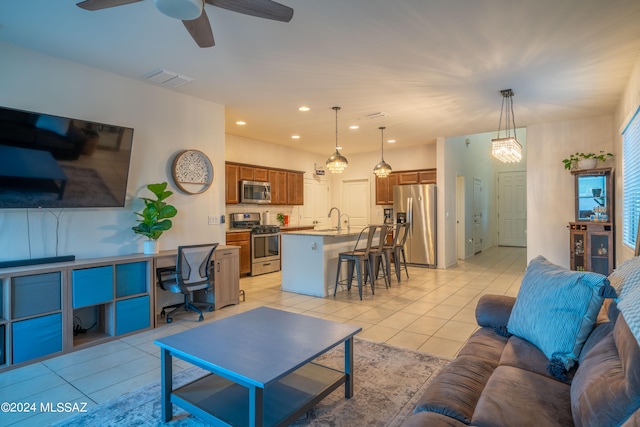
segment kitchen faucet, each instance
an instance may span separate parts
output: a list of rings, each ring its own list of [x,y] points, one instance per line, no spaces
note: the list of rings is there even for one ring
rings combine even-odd
[[[328,218],[332,217],[331,216],[332,211],[335,210],[338,212],[337,227],[337,229],[338,233],[341,229],[340,218],[341,217],[340,210],[336,207],[332,207],[329,212],[328,214]]]

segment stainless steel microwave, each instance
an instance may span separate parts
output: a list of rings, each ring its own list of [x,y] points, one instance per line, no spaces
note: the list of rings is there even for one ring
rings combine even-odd
[[[271,196],[270,183],[266,182],[246,181],[241,181],[241,203],[248,203],[267,204],[271,203]]]

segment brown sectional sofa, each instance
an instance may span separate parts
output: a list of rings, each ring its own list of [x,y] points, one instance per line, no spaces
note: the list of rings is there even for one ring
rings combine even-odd
[[[628,427],[640,425],[640,348],[625,319],[613,300],[605,300],[595,325],[580,352],[577,365],[572,368],[564,381],[558,380],[547,371],[549,360],[535,345],[514,335],[507,337],[502,330],[507,324],[516,299],[508,296],[484,295],[477,304],[476,317],[480,329],[473,334],[454,360],[441,371],[417,403],[414,414],[404,422],[403,427],[478,426],[591,426],[595,427],[616,426]]]

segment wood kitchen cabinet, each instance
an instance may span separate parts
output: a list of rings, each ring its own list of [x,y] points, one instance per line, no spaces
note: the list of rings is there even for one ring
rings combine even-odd
[[[268,170],[269,181],[271,185],[272,204],[283,205],[287,205],[287,172],[280,170]]]
[[[240,203],[240,190],[239,186],[240,178],[240,166],[233,164],[228,164],[228,162],[225,166],[225,200],[226,204],[236,204]]]
[[[267,182],[271,183],[272,205],[304,205],[304,172],[291,170],[264,167],[230,162],[225,162],[225,201],[227,205],[240,203],[240,182],[244,180]]]
[[[393,187],[398,184],[398,175],[393,173],[388,176],[383,178],[376,177],[376,205],[393,205]]]
[[[434,169],[429,169],[410,171],[403,171],[393,172],[388,176],[384,178],[376,177],[376,205],[393,205],[393,187],[397,185],[422,184],[435,184],[436,182],[437,169],[433,168]]]
[[[287,172],[287,205],[304,205],[304,180],[303,173],[295,172]]]
[[[239,262],[238,267],[240,275],[248,275],[251,270],[251,254],[250,249],[251,240],[250,231],[243,231],[241,232],[230,232],[226,233],[226,245],[240,246],[239,255]]]
[[[240,180],[254,181],[263,182],[268,182],[268,169],[264,168],[256,167],[245,165],[240,166]]]

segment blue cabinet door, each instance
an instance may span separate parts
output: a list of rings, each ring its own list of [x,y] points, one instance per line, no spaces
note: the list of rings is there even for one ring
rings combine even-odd
[[[129,299],[116,301],[116,335],[120,335],[150,327],[150,299],[148,295]]]
[[[116,265],[116,296],[117,298],[144,293],[147,292],[147,281],[148,261],[141,261],[143,262],[138,262]]]
[[[105,266],[92,268],[73,270],[72,275],[72,290],[73,308],[83,307],[101,304],[109,302],[114,298],[113,275],[113,266]]]
[[[56,313],[54,314],[12,323],[13,359],[13,364],[22,362],[57,352],[62,351],[62,313]]]

